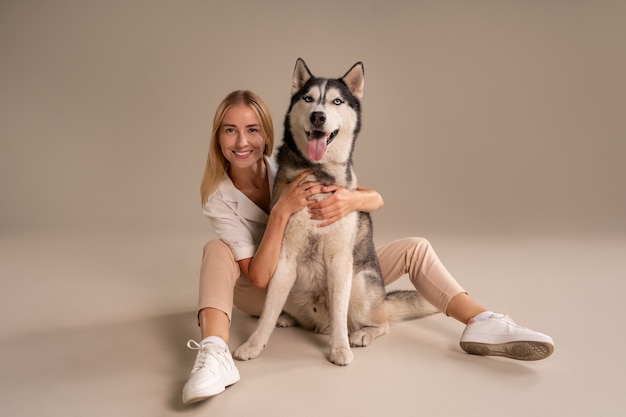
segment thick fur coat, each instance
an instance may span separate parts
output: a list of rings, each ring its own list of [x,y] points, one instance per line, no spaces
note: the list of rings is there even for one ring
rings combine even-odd
[[[349,365],[354,357],[349,346],[367,346],[370,342],[388,331],[390,321],[417,318],[437,311],[415,291],[395,291],[386,293],[373,242],[372,222],[369,213],[353,212],[327,227],[317,227],[319,221],[311,219],[307,209],[292,214],[286,229],[278,266],[270,282],[265,306],[256,329],[247,341],[234,352],[235,359],[246,360],[258,356],[266,345],[275,325],[284,326],[296,324],[330,335],[329,360],[338,365]],[[361,105],[364,83],[364,68],[362,63],[356,63],[340,79],[314,77],[303,60],[298,58],[294,71],[291,103],[284,122],[284,138],[277,157],[279,167],[275,186],[291,181],[306,169],[314,169],[313,179],[351,189],[357,189],[357,178],[353,168],[352,157],[356,139],[361,127]],[[323,199],[326,195],[318,194],[316,198]]]

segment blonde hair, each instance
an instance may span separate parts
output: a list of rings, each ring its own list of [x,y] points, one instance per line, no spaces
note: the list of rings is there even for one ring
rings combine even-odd
[[[247,90],[238,90],[232,92],[225,97],[219,105],[214,116],[212,132],[206,165],[201,184],[201,204],[204,205],[207,199],[215,190],[225,175],[227,175],[228,163],[221,151],[219,140],[219,133],[225,114],[232,106],[242,104],[249,106],[256,114],[259,120],[261,133],[265,141],[264,155],[271,156],[274,145],[274,130],[271,115],[268,107],[262,99],[254,92]]]

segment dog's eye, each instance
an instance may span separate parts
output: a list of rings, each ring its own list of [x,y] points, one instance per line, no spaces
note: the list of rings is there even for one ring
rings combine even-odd
[[[309,103],[313,101],[313,97],[309,95],[310,96],[304,96],[303,99],[305,102]]]
[[[333,104],[338,105],[340,105],[345,102],[344,101],[338,98],[337,98],[333,100]]]

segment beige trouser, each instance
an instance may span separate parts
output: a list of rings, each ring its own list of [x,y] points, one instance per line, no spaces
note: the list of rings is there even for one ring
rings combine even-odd
[[[446,269],[427,240],[422,238],[406,238],[397,240],[377,249],[377,254],[385,285],[390,284],[406,274],[419,293],[442,312],[446,312],[449,301],[455,296],[465,291]],[[229,246],[220,239],[210,241],[204,246],[202,266],[200,275],[199,310],[209,307],[223,311],[231,318],[233,305],[243,312],[256,316],[261,314],[267,291],[254,287],[250,280],[243,276]]]

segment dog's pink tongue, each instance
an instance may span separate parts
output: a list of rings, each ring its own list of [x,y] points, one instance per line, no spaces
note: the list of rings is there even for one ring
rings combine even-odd
[[[307,152],[310,159],[316,161],[320,161],[323,157],[326,151],[327,146],[326,141],[327,140],[326,136],[322,136],[324,137],[313,139],[309,139],[307,146]]]

